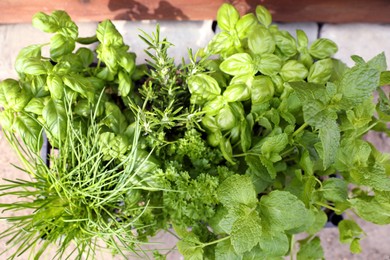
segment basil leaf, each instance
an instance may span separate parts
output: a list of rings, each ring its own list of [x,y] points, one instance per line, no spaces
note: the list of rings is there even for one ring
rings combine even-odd
[[[222,6],[218,9],[217,16],[217,22],[219,27],[223,30],[227,31],[231,31],[235,29],[235,26],[238,21],[240,17],[240,16],[238,12],[233,5],[225,3],[221,5]]]
[[[247,100],[251,98],[251,95],[250,88],[248,88],[246,84],[240,83],[242,84],[233,84],[227,87],[224,92],[223,95],[223,96],[227,102],[243,101]]]
[[[309,83],[310,82],[320,84],[326,84],[326,83],[330,78],[332,74],[333,70],[333,63],[331,59],[324,59],[316,62],[312,65],[311,65],[307,79]]]
[[[42,127],[39,123],[38,121],[27,115],[22,113],[17,116],[13,125],[13,127],[22,139],[25,144],[29,146],[29,148],[33,150],[34,152],[38,152],[41,150],[43,143],[42,131]]]
[[[189,90],[192,95],[191,100],[196,104],[202,104],[207,101],[213,99],[221,93],[221,90],[216,80],[210,76],[205,74],[196,74],[198,75],[193,75],[188,78],[187,81],[188,86]]]
[[[245,53],[238,53],[229,57],[223,61],[220,65],[220,69],[224,72],[226,73],[234,76],[239,75],[254,75],[256,72],[255,66],[251,56],[249,54]]]
[[[258,23],[255,16],[251,13],[250,13],[242,16],[238,21],[235,27],[237,34],[240,39],[244,39],[244,38],[248,37],[249,32],[252,31],[252,30]]]
[[[309,49],[309,53],[314,57],[318,59],[322,59],[329,58],[333,55],[338,51],[338,48],[336,44],[332,41],[328,39],[321,38],[316,40],[312,43],[312,44]]]
[[[272,17],[269,11],[264,6],[258,5],[255,10],[256,16],[259,22],[266,27],[268,27],[272,22]]]
[[[306,67],[301,63],[295,60],[289,60],[283,65],[281,69],[280,74],[284,81],[288,82],[299,81],[303,80],[307,77],[308,73],[308,71]]]
[[[58,61],[58,57],[59,58],[67,54],[72,53],[75,48],[75,41],[74,39],[60,34],[55,34],[50,40],[50,55],[53,60]]]
[[[248,35],[248,46],[251,51],[255,54],[273,53],[275,49],[275,42],[273,37],[269,31],[265,27],[258,25],[251,30]]]
[[[45,131],[53,146],[58,146],[60,142],[64,139],[67,133],[67,117],[65,108],[63,102],[56,100],[50,99],[45,106],[42,111],[42,117],[44,121]]]
[[[277,74],[281,70],[282,64],[282,60],[276,55],[266,53],[268,54],[265,54],[261,55],[260,60],[258,66],[258,70],[265,75],[272,76]]]
[[[47,82],[47,86],[50,92],[51,97],[54,99],[61,100],[64,95],[64,85],[62,80],[61,77],[55,74],[49,74],[46,81]]]

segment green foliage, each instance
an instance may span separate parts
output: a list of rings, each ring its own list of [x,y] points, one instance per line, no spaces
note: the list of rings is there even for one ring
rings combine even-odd
[[[9,237],[16,257],[19,253],[37,247],[35,257],[39,258],[50,244],[58,244],[58,259],[63,256],[72,242],[76,244],[75,259],[93,258],[101,239],[114,253],[129,258],[128,252],[144,259],[152,255],[142,250],[142,245],[158,232],[173,227],[180,240],[176,246],[185,259],[281,259],[287,255],[297,259],[323,259],[324,253],[317,235],[327,221],[325,210],[341,214],[348,210],[353,211],[364,220],[383,225],[390,223],[390,158],[363,138],[370,129],[390,135],[387,125],[390,120],[390,98],[380,87],[390,82],[383,52],[367,62],[358,56],[351,56],[356,65],[350,68],[332,56],[337,52],[337,44],[327,39],[318,39],[310,44],[306,33],[297,29],[296,37],[272,24],[271,12],[259,5],[254,13],[241,16],[234,6],[224,3],[216,14],[220,30],[205,48],[194,53],[189,49],[189,62],[178,64],[167,52],[173,44],[161,36],[159,27],[151,34],[141,33],[140,37],[147,45],[145,52],[149,57],[145,64],[136,64],[136,57],[112,22],[107,19],[98,24],[96,35],[83,38],[78,36],[78,27],[64,11],[56,11],[51,14],[37,13],[33,19],[33,26],[53,35],[49,43],[22,48],[14,65],[20,79],[6,79],[0,83],[0,122],[5,135],[23,163],[29,181],[11,180],[0,187],[3,196],[18,196],[24,203],[0,204],[1,208],[12,211],[29,209],[31,214],[6,217],[12,224],[0,237]],[[349,243],[352,253],[359,253],[363,231],[353,220],[344,220],[339,225],[340,243]],[[46,165],[39,155],[45,133],[56,152],[50,155],[50,163]],[[152,251],[155,258],[164,259],[170,250]],[[309,235],[304,239],[295,242],[294,235],[304,232]],[[43,56],[43,48],[49,48],[50,57]],[[97,44],[76,49],[76,43],[83,45]]]

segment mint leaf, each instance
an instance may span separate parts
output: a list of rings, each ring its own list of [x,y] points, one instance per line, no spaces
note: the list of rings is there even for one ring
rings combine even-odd
[[[235,251],[233,246],[232,245],[230,240],[226,240],[219,242],[215,248],[215,260],[241,260],[243,259],[242,255],[238,255]]]
[[[251,177],[246,175],[233,175],[225,180],[219,187],[217,191],[218,200],[227,207],[234,207],[239,204],[243,204],[249,207],[254,207],[257,202],[257,195],[254,188]]]
[[[300,245],[300,249],[298,253],[297,254],[297,260],[307,260],[324,259],[324,254],[323,249],[320,242],[320,237],[316,237],[311,240],[305,240],[299,241]]]
[[[348,183],[342,179],[338,178],[329,178],[323,182],[323,185],[322,190],[324,198],[333,202],[344,202],[347,200],[348,196]]]
[[[250,250],[259,243],[262,231],[261,220],[256,211],[253,211],[247,215],[242,216],[236,220],[232,227],[231,238],[231,242],[235,250],[238,254],[242,254]]]
[[[259,243],[261,249],[262,249],[263,253],[269,257],[285,256],[287,253],[290,247],[289,240],[287,236],[284,232],[269,230],[264,230],[264,228]]]
[[[350,244],[350,248],[351,252],[356,253],[360,253],[361,251],[360,243],[361,236],[362,236],[364,232],[356,222],[352,220],[343,220],[338,224],[339,234],[339,239],[341,243],[345,243]]]
[[[294,195],[289,192],[285,191],[274,190],[267,195],[262,196],[260,202],[259,207],[259,211],[263,219],[269,223],[271,227],[271,229],[276,231],[278,230],[282,231],[294,229],[308,224],[310,219],[309,211],[305,207],[304,203],[300,200]]]
[[[350,174],[352,178],[356,183],[367,186],[372,187],[380,191],[390,191],[390,177],[389,177],[385,166],[378,162],[375,162],[367,167],[357,167],[350,170]]]
[[[179,251],[184,257],[187,260],[203,260],[203,248],[191,241],[181,240],[177,242],[177,247]]]
[[[367,221],[380,225],[390,224],[390,202],[388,201],[381,203],[374,197],[370,196],[365,198],[356,198],[350,200],[353,209],[354,209],[358,216]]]
[[[372,68],[377,70],[381,72],[385,71],[387,69],[387,65],[386,58],[384,52],[381,52],[381,53],[377,55],[367,62],[367,66],[368,65]]]
[[[360,104],[369,97],[372,93],[379,85],[380,73],[378,70],[372,68],[366,64],[361,64],[363,65],[358,65],[346,71],[341,80],[339,86],[338,92],[342,94],[342,98],[340,102],[340,106],[345,109],[350,109]]]
[[[319,135],[321,142],[323,150],[323,165],[326,170],[329,166],[330,166],[335,162],[340,140],[340,132],[337,123],[335,122],[337,121],[329,120],[327,125],[325,128],[325,126],[319,129]]]
[[[243,205],[238,205],[240,206],[233,207],[229,207],[228,211],[226,211],[225,215],[221,218],[218,224],[218,228],[221,228],[225,233],[229,234],[233,231],[232,230],[233,225],[240,216],[245,215],[245,210],[251,210]]]

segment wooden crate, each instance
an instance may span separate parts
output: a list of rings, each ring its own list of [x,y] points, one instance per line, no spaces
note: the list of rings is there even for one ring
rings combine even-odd
[[[230,1],[218,0],[29,0],[0,0],[0,23],[14,23],[31,22],[32,15],[38,11],[49,12],[57,9],[66,10],[75,21],[99,21],[105,19],[128,20],[196,20],[215,19],[217,9],[224,1],[234,4],[242,14],[254,10],[258,4],[262,4],[271,10],[275,21],[284,22],[306,22],[310,21],[317,22],[343,23],[348,22],[390,22],[390,0],[384,0],[271,0],[234,0]]]

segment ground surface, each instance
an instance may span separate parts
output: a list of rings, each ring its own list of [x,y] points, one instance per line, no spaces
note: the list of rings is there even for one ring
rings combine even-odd
[[[306,23],[304,24],[286,24],[280,25],[289,30],[294,34],[295,28],[301,28],[307,32],[311,41],[319,36],[333,39],[339,46],[339,52],[336,56],[351,66],[350,55],[356,54],[368,59],[383,51],[390,57],[390,25],[368,24],[344,24],[338,25],[326,24],[321,27],[314,23]],[[326,259],[334,260],[357,259],[390,260],[390,226],[379,226],[359,221],[367,236],[362,241],[363,254],[359,255],[351,255],[347,245],[341,245],[338,241],[338,233],[337,228],[326,228],[320,234],[321,239],[325,252]],[[15,77],[15,73],[12,68],[17,53],[21,48],[30,44],[47,42],[49,37],[32,28],[27,24],[19,25],[0,25],[0,80],[9,77]],[[171,53],[176,57],[186,57],[186,52],[185,46],[195,49],[199,46],[203,46],[213,35],[211,28],[212,20],[202,22],[165,22],[161,24],[162,32],[172,42],[176,45]],[[11,164],[18,164],[18,159],[1,133],[0,136],[0,178],[25,178],[24,174],[14,168]],[[155,23],[116,21],[117,28],[124,34],[125,41],[131,45],[133,50],[136,51],[144,47],[136,36],[139,32],[137,27],[149,32],[154,29]],[[382,136],[371,136],[370,140],[382,150],[390,153],[390,142]],[[95,22],[79,24],[81,35],[86,36],[92,35],[96,26]],[[178,253],[174,252],[169,256],[170,260],[182,259]],[[0,244],[0,252],[5,248],[6,239],[1,239]],[[174,243],[169,234],[164,239],[169,245]],[[97,259],[115,259],[108,255],[101,255]],[[6,223],[0,221],[0,232],[6,228]],[[48,254],[42,259],[52,259],[52,255]],[[140,55],[137,60],[142,62],[145,57]],[[1,198],[0,203],[5,202],[10,198]],[[27,259],[28,255],[23,255],[19,259]],[[6,253],[0,259],[6,259]]]

